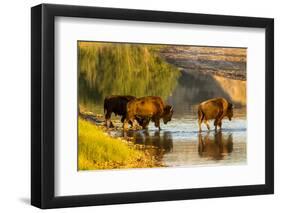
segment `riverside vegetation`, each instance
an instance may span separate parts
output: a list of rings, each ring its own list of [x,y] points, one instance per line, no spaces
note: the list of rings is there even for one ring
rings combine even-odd
[[[113,138],[106,134],[101,127],[94,125],[90,122],[79,117],[79,131],[78,162],[78,170],[108,169],[121,168],[142,168],[160,166],[162,165],[148,153],[142,150],[135,149],[134,145],[129,143],[120,138]]]

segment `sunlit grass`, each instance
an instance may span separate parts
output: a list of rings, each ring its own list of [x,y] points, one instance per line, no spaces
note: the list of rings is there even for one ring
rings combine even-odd
[[[150,167],[154,167],[156,162],[149,156],[142,151],[136,150],[130,146],[120,139],[113,138],[107,135],[102,129],[87,121],[79,118],[79,127],[78,162],[78,170],[108,169],[119,168],[131,168]]]

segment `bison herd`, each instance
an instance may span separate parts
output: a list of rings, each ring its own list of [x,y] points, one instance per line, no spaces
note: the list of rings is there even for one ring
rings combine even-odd
[[[114,127],[111,118],[112,112],[116,115],[121,116],[121,121],[123,124],[123,129],[127,131],[129,124],[133,128],[142,127],[140,128],[146,129],[151,121],[154,122],[155,127],[157,127],[160,131],[160,120],[162,119],[165,125],[171,120],[174,111],[172,106],[167,104],[163,101],[161,97],[155,96],[149,96],[138,98],[131,96],[125,96],[115,95],[113,96],[107,96],[104,100],[105,125],[109,128]],[[207,121],[214,119],[215,130],[217,130],[217,125],[220,129],[222,125],[222,120],[226,115],[230,121],[233,116],[233,105],[224,98],[215,98],[202,102],[198,107],[198,117],[199,131],[201,131],[201,124],[203,121],[210,131],[210,127]]]

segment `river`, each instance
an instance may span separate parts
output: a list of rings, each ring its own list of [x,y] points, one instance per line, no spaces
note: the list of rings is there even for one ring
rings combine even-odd
[[[162,122],[160,132],[151,121],[147,130],[130,130],[124,133],[122,129],[110,130],[109,134],[115,137],[130,137],[134,138],[135,143],[143,145],[148,149],[153,150],[153,155],[165,165],[171,167],[213,165],[225,165],[246,164],[247,145],[246,140],[247,136],[246,107],[245,105],[246,93],[245,81],[233,80],[208,74],[198,74],[194,72],[190,72],[182,71],[182,74],[175,89],[166,102],[174,106],[174,114],[171,122],[166,125]],[[234,100],[234,116],[232,120],[224,119],[222,130],[214,132],[213,121],[210,121],[211,127],[211,131],[207,131],[206,127],[202,124],[203,130],[200,134],[198,131],[197,116],[197,105],[203,100],[219,96]],[[225,89],[227,83],[231,85],[231,90],[227,91]],[[241,91],[235,93],[232,91]]]

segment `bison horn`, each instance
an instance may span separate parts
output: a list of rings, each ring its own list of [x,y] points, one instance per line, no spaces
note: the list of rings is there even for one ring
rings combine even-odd
[[[173,105],[170,110],[172,113],[173,109]]]

